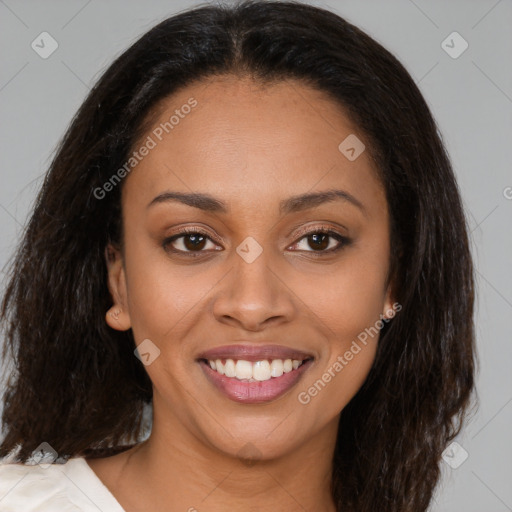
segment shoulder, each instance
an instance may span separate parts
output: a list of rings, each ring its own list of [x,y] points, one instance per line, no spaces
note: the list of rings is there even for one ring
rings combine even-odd
[[[52,510],[61,510],[67,512],[78,512],[80,508],[71,503],[66,494],[66,486],[65,477],[61,467],[63,465],[52,464],[47,467],[38,465],[29,465],[18,463],[0,464],[0,512],[9,512],[22,511],[26,512],[39,511],[44,512]]]
[[[93,477],[92,470],[88,469],[85,459],[81,458],[71,458],[64,464],[37,464],[33,465],[17,463],[0,463],[0,512],[62,512],[98,512],[98,505],[109,505],[104,508],[105,512],[112,510],[122,510],[97,479]]]

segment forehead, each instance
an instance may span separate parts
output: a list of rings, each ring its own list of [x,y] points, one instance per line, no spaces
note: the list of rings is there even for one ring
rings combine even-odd
[[[363,151],[355,160],[350,161],[338,147],[349,137],[355,137],[363,144],[364,136],[350,120],[342,107],[328,98],[324,93],[302,83],[288,80],[266,85],[247,78],[226,76],[213,78],[192,84],[161,102],[151,125],[134,150],[146,145],[151,147],[129,175],[125,185],[127,199],[132,200],[149,200],[168,189],[186,192],[206,192],[220,198],[250,198],[254,201],[277,199],[313,190],[344,187],[361,196],[382,195],[383,191],[373,163],[367,151]]]

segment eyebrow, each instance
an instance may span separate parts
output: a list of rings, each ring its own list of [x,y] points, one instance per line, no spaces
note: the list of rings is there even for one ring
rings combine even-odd
[[[336,201],[342,201],[347,202],[357,207],[366,215],[366,210],[363,204],[351,194],[345,190],[331,189],[325,191],[302,194],[290,197],[280,202],[279,208],[280,214],[288,214],[301,211],[319,206],[325,203]],[[148,208],[156,204],[171,202],[178,202],[207,212],[227,214],[229,210],[226,203],[208,194],[202,193],[184,193],[167,191],[158,195],[148,204]]]

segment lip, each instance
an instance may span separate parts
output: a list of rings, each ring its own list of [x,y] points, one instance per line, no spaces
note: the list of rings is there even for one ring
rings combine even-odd
[[[233,378],[227,377],[211,369],[204,359],[199,362],[201,368],[210,382],[222,393],[229,399],[238,403],[251,404],[257,404],[266,403],[278,399],[292,389],[299,381],[307,369],[311,366],[313,359],[309,359],[298,368],[282,375],[265,381],[255,382],[250,382]]]
[[[238,403],[251,404],[268,403],[281,397],[292,389],[299,381],[315,360],[312,354],[288,347],[277,345],[238,345],[228,345],[214,348],[200,354],[197,360],[208,381],[227,398]],[[292,359],[304,361],[302,365],[295,369],[278,377],[273,377],[266,381],[252,382],[222,375],[209,366],[208,360],[224,359],[245,360],[252,362],[263,360],[282,359]]]
[[[298,360],[313,359],[313,355],[299,350],[284,346],[272,344],[262,345],[251,345],[240,344],[236,345],[227,345],[214,348],[204,352],[198,356],[197,360],[233,359],[238,360],[242,359],[252,362],[267,359],[294,359]]]

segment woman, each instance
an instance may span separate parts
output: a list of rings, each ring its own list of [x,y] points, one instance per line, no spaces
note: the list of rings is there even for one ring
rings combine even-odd
[[[234,6],[206,6],[178,14],[150,30],[108,68],[79,110],[52,163],[12,269],[1,313],[9,352],[16,368],[5,389],[3,421],[6,434],[0,449],[8,463],[0,468],[0,510],[225,510],[426,511],[439,478],[440,453],[459,432],[470,402],[474,376],[473,273],[465,218],[452,168],[429,109],[409,74],[391,54],[356,27],[326,10],[295,2],[247,1]],[[144,440],[143,411],[152,406],[151,434]]]

